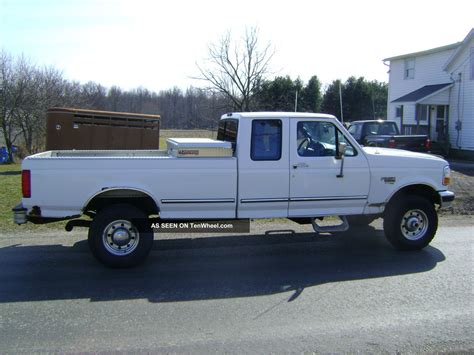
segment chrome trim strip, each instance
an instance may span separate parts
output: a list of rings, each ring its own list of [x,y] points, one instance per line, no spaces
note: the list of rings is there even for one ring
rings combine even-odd
[[[259,203],[278,202],[287,202],[290,200],[287,198],[257,198],[255,199],[241,199],[240,202],[243,203]]]
[[[241,199],[240,202],[243,203],[257,203],[280,202],[300,202],[323,201],[328,201],[351,200],[365,200],[369,197],[366,195],[362,195],[360,196],[340,196],[320,197],[316,197],[294,198],[267,198],[245,199]]]
[[[321,201],[329,201],[350,200],[365,200],[369,197],[366,195],[362,195],[364,196],[338,196],[318,197],[298,198],[290,198],[290,202],[302,202]]]
[[[235,203],[235,199],[162,199],[161,202],[163,204],[183,204],[202,203]]]

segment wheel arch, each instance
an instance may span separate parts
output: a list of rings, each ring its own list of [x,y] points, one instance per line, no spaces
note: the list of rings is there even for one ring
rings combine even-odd
[[[441,203],[440,197],[436,190],[432,186],[425,184],[409,184],[411,185],[406,185],[402,187],[392,194],[387,201],[386,205],[393,203],[399,199],[404,196],[421,196],[426,198],[434,204],[440,205]]]
[[[153,197],[147,192],[138,188],[122,187],[117,187],[100,191],[91,196],[84,205],[81,212],[91,211],[96,212],[103,208],[112,204],[125,203],[135,206],[149,215],[155,214],[159,214],[159,206]]]

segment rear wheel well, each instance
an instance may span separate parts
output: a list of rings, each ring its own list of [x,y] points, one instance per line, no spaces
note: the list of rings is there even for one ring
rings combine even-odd
[[[90,212],[96,213],[105,207],[115,204],[120,204],[125,203],[133,206],[139,209],[149,215],[158,214],[159,210],[155,201],[147,194],[141,191],[130,189],[114,189],[105,191],[93,197],[82,210],[86,214]]]
[[[441,205],[440,197],[436,190],[431,187],[427,185],[418,184],[416,185],[412,185],[406,186],[401,189],[394,194],[390,199],[387,205],[391,204],[406,196],[420,196],[425,198],[434,204]]]

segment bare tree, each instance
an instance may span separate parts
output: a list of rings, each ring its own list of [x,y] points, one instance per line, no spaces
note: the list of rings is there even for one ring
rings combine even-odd
[[[46,115],[48,108],[62,105],[64,101],[64,94],[66,83],[61,72],[52,67],[37,68],[31,65],[24,68],[21,75],[26,76],[26,86],[25,95],[22,106],[15,111],[16,121],[19,128],[22,133],[23,143],[28,154],[35,153],[45,144]]]
[[[21,133],[17,126],[16,116],[18,111],[24,105],[27,89],[29,77],[25,75],[30,65],[23,56],[16,59],[4,51],[0,51],[0,126],[9,156],[9,160],[13,162],[13,145]]]
[[[208,50],[209,56],[204,65],[197,64],[201,76],[196,79],[205,80],[209,82],[214,90],[216,90],[223,94],[231,103],[234,109],[242,111],[250,111],[252,108],[252,103],[253,96],[261,82],[269,72],[269,63],[274,53],[270,43],[268,43],[261,48],[258,39],[258,31],[256,28],[246,29],[245,36],[239,41],[233,42],[230,31],[217,43],[209,45]]]

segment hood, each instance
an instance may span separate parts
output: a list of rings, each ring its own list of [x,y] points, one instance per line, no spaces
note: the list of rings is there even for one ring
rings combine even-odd
[[[414,168],[433,167],[443,167],[450,164],[441,157],[429,154],[413,152],[405,150],[398,149],[371,147],[363,147],[363,149],[366,154],[369,161],[373,167],[389,166],[394,167]]]

